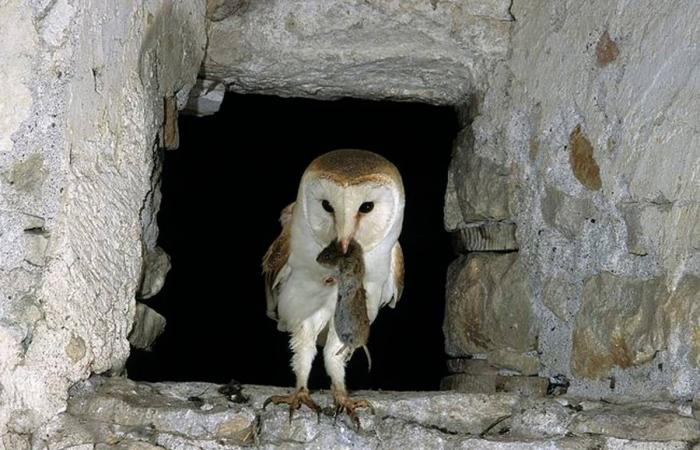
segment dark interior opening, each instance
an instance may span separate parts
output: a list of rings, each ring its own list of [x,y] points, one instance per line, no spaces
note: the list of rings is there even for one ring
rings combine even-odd
[[[163,199],[158,218],[160,229],[159,245],[171,256],[172,269],[160,294],[145,302],[167,318],[167,327],[150,352],[133,351],[126,368],[131,379],[151,381],[206,381],[223,383],[233,379],[245,383],[293,386],[294,377],[289,364],[288,336],[276,330],[276,324],[266,316],[260,264],[262,256],[280,230],[278,219],[281,209],[294,200],[301,175],[310,161],[320,154],[338,148],[360,148],[378,152],[393,162],[403,174],[407,199],[402,237],[406,265],[405,292],[396,309],[383,308],[372,326],[369,346],[373,359],[373,370],[368,375],[365,356],[358,350],[349,364],[346,381],[350,389],[433,390],[446,372],[442,328],[446,266],[453,257],[449,236],[443,229],[444,194],[453,138],[459,129],[453,108],[410,103],[379,102],[359,100],[321,101],[264,96],[227,94],[220,113],[206,118],[180,117],[181,148],[165,153],[162,186]],[[327,388],[329,384],[319,351],[311,374],[310,389]]]

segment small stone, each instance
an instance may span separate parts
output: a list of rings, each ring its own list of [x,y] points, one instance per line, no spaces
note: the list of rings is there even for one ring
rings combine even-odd
[[[75,363],[81,360],[85,356],[86,352],[85,342],[81,337],[74,334],[71,338],[65,349],[66,355]]]
[[[145,350],[149,350],[159,335],[162,334],[166,324],[166,319],[154,310],[145,305],[137,302],[136,307],[136,312],[133,327],[129,335],[129,341],[133,347]]]
[[[448,269],[446,310],[443,330],[446,341],[446,352],[453,357],[461,357],[503,349],[523,353],[536,349],[537,334],[530,302],[530,292],[524,269],[517,253],[496,254],[477,253],[459,258]]]
[[[575,239],[580,236],[585,224],[590,222],[591,219],[597,217],[597,211],[592,201],[587,198],[581,198],[568,195],[548,185],[545,189],[545,195],[542,201],[542,214],[543,218],[548,225],[556,229],[569,239]]]
[[[179,147],[178,111],[176,98],[173,96],[167,96],[164,100],[163,138],[163,147],[167,150],[173,150]]]
[[[569,138],[570,156],[570,162],[571,168],[575,176],[584,186],[590,190],[600,190],[602,187],[602,182],[600,176],[600,170],[598,165],[594,158],[593,148],[589,140],[583,133],[580,125],[577,125],[571,133]]]
[[[528,399],[516,409],[514,414],[509,423],[511,434],[518,436],[529,438],[538,438],[544,436],[563,436],[567,434],[569,425],[571,418],[572,410],[567,408],[555,401],[548,399],[544,400],[538,399]]]
[[[165,282],[168,273],[171,268],[170,257],[161,247],[157,247],[145,251],[142,268],[142,276],[140,285],[137,294],[137,299],[144,300],[152,297],[160,291]]]
[[[35,153],[20,161],[14,164],[11,169],[3,174],[4,180],[18,190],[28,193],[37,193],[41,188],[45,177],[44,164],[44,159],[43,155]]]
[[[212,115],[218,112],[221,108],[226,90],[224,83],[217,81],[199,78],[192,89],[183,113],[200,117]]]
[[[517,394],[528,397],[544,397],[547,393],[549,383],[547,378],[539,377],[513,376],[498,376],[496,383],[496,392],[505,392]]]
[[[679,441],[634,441],[625,439],[611,438],[606,438],[604,450],[688,450],[688,443]]]
[[[441,379],[440,388],[441,390],[445,390],[468,393],[496,393],[497,374],[473,374],[461,373],[459,374],[450,375]]]
[[[569,321],[573,314],[573,307],[572,303],[574,286],[563,278],[557,277],[550,277],[545,283],[542,294],[542,302],[558,319],[565,321]]]
[[[465,226],[456,231],[457,241],[456,250],[460,253],[467,253],[473,251],[508,251],[519,249],[515,234],[517,226],[513,223],[503,222],[487,222],[473,226]]]
[[[700,421],[693,418],[681,416],[672,411],[642,406],[614,407],[606,406],[582,412],[575,415],[570,428],[574,434],[599,434],[616,438],[647,441],[692,441],[700,439]]]
[[[596,59],[598,67],[605,67],[613,61],[617,59],[619,52],[617,45],[611,38],[607,30],[606,29],[600,37],[596,47]]]
[[[448,359],[447,364],[448,372],[453,374],[464,373],[478,375],[494,375],[498,373],[498,369],[494,367],[485,359],[461,358],[456,358],[454,359]]]
[[[498,349],[489,353],[487,358],[489,363],[494,366],[500,368],[516,371],[523,375],[537,375],[540,367],[540,362],[538,357],[530,355],[517,353],[502,349]]]
[[[607,272],[603,272],[590,278],[584,283],[582,304],[577,314],[574,326],[572,348],[572,371],[578,376],[601,379],[608,375],[613,367],[627,368],[648,362],[664,347],[664,332],[657,312],[666,295],[664,280],[660,277],[647,280],[617,276]]]

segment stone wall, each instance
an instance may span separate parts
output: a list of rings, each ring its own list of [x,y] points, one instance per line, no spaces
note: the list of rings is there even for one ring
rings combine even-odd
[[[458,137],[446,198],[446,227],[460,236],[463,255],[450,267],[446,324],[446,350],[452,358],[481,357],[512,374],[539,364],[538,374],[570,382],[570,393],[599,397],[689,398],[700,389],[700,128],[700,50],[700,6],[697,2],[547,1],[514,0],[511,10],[514,17],[510,57],[484,78],[483,94],[471,109],[471,125]],[[465,390],[479,379],[465,376]],[[452,366],[464,369],[466,362],[453,361]],[[514,359],[529,363],[517,368]],[[512,364],[501,364],[505,354]],[[515,240],[508,238],[516,226]]]
[[[0,2],[0,77],[3,81],[3,99],[0,103],[0,406],[0,447],[15,448],[39,425],[65,408],[70,385],[94,372],[119,372],[130,351],[127,336],[134,320],[136,292],[140,285],[148,269],[143,256],[157,254],[155,213],[159,202],[158,188],[160,131],[164,118],[164,98],[173,98],[183,108],[203,56],[205,41],[204,1],[185,2],[122,0],[116,2],[11,0]]]

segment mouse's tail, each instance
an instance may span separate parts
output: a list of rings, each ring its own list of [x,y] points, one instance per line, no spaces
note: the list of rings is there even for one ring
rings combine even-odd
[[[371,356],[369,351],[366,345],[363,345],[362,347],[364,351],[368,361],[368,373],[371,372],[372,364]]]

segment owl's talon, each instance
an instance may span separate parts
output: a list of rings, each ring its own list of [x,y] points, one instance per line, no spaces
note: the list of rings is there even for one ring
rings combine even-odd
[[[368,408],[374,416],[375,410],[372,404],[368,401],[364,399],[352,399],[344,392],[333,392],[335,407],[336,411],[335,417],[336,419],[338,414],[344,411],[350,418],[358,431],[361,429],[359,416],[357,414],[356,409],[361,408]]]
[[[299,388],[294,393],[287,395],[274,395],[267,398],[263,403],[263,411],[269,403],[279,404],[285,404],[289,405],[289,421],[291,425],[295,409],[296,410],[300,409],[302,405],[305,405],[316,413],[319,423],[320,421],[320,417],[321,407],[316,403],[312,399],[307,388]]]

